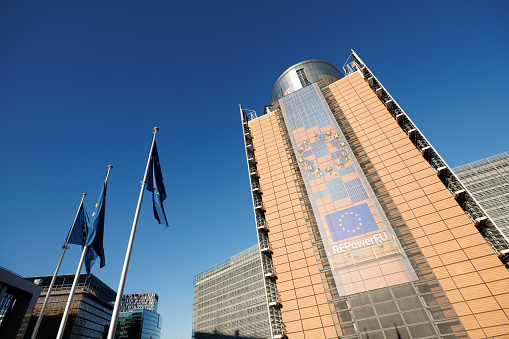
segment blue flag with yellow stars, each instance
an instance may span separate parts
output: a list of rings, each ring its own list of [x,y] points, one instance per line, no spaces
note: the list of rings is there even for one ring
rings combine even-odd
[[[168,224],[163,205],[162,203],[167,198],[159,160],[156,144],[154,140],[154,146],[151,159],[150,160],[147,179],[147,184],[146,189],[152,192],[153,198],[153,205],[154,217],[159,223],[164,225],[168,228]]]
[[[69,238],[68,243],[71,244],[75,244],[79,245],[84,246],[87,238],[89,223],[89,219],[87,213],[83,204],[81,204],[76,220],[72,229],[71,234],[69,234]]]
[[[101,268],[105,266],[105,258],[103,244],[105,214],[105,202],[107,186],[106,183],[102,189],[97,203],[96,203],[90,224],[89,231],[85,245],[89,247],[87,251],[85,262],[87,273],[89,276],[91,269],[98,257],[100,257],[100,266]]]
[[[373,216],[367,203],[364,203],[359,205],[326,215],[326,221],[330,231],[332,238],[334,242],[367,233],[373,231],[380,230]]]

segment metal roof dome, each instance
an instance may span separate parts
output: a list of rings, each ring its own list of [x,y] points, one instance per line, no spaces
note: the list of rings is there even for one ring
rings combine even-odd
[[[326,81],[327,84],[330,84],[344,77],[343,76],[338,69],[331,64],[320,60],[306,60],[298,63],[290,67],[279,77],[274,86],[272,93],[271,102],[276,101],[285,96],[322,79]]]

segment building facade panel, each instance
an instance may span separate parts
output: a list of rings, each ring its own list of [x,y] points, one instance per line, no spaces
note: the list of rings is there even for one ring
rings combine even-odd
[[[449,192],[445,190],[443,185],[424,159],[415,149],[407,136],[404,140],[408,147],[412,147],[415,151],[411,161],[397,162],[401,166],[406,166],[412,175],[417,172],[427,172],[426,177],[419,180],[406,177],[402,180],[394,177],[390,171],[384,172],[383,169],[392,165],[392,161],[381,158],[380,162],[374,164],[383,182],[391,182],[395,184],[388,187],[389,194],[395,198],[402,197],[401,201],[406,201],[411,208],[411,212],[402,214],[405,221],[415,218],[419,223],[421,216],[425,219],[434,218],[442,221],[435,227],[436,222],[427,226],[423,231],[430,236],[415,237],[417,242],[422,247],[432,246],[438,255],[428,259],[434,269],[443,265],[451,276],[457,276],[453,279],[445,278],[443,285],[447,286],[454,283],[450,293],[454,297],[457,290],[461,292],[462,296],[471,299],[477,299],[484,307],[471,307],[474,316],[469,319],[483,318],[482,313],[492,310],[507,308],[509,305],[499,305],[494,298],[483,298],[492,294],[485,285],[483,278],[489,278],[489,274],[483,270],[477,271],[471,263],[465,262],[466,256],[464,250],[476,246],[476,249],[490,254],[493,252]],[[342,97],[339,82],[345,83],[344,87],[351,87],[355,90],[362,90],[369,89],[370,96],[377,97],[358,73],[355,73],[330,86],[331,90],[336,98]],[[490,255],[483,258],[483,264],[498,268],[500,281],[508,281],[509,275],[495,255]],[[356,121],[359,110],[370,110],[366,108],[351,109],[348,102],[343,96],[341,108],[348,120]],[[412,192],[421,188],[428,197],[433,194],[440,195],[442,199],[436,201],[422,200],[417,204],[409,205],[416,200]],[[394,125],[395,129],[399,128],[403,132],[389,112],[384,115],[372,118],[379,123],[386,122],[385,126]],[[377,151],[378,145],[385,145],[382,141],[375,142],[371,141],[374,148],[366,152],[369,158],[381,157]],[[465,273],[474,272],[478,274],[479,278],[474,286],[463,286],[475,283],[472,281],[467,283]],[[478,322],[468,322],[468,329],[479,329],[482,325]],[[361,124],[353,128],[354,132],[361,134],[365,127]],[[443,234],[440,230],[448,231],[446,237],[437,236]],[[505,323],[509,323],[509,319],[503,319]],[[349,78],[362,79],[353,81]],[[452,234],[455,240],[450,240]],[[458,228],[462,230],[457,232]]]
[[[316,310],[319,304],[314,295],[324,294],[323,287],[319,273],[315,270],[316,263],[302,213],[299,201],[295,198],[296,190],[277,119],[275,114],[268,114],[250,122],[250,127],[257,160],[260,164],[258,168],[261,186],[263,187],[263,202],[266,209],[265,215],[267,223],[270,227],[270,238],[271,244],[275,250],[272,256],[273,262],[278,276],[277,285],[283,306],[281,310],[283,321],[286,325],[286,331],[289,336],[302,335],[312,336],[307,331],[313,329],[303,325],[302,320],[292,321],[298,313],[301,320],[300,311],[312,307]],[[272,151],[265,146],[270,145],[278,150],[276,157],[273,161],[268,161],[267,166],[262,166],[263,161],[269,158],[268,153]],[[298,282],[307,281],[306,287]],[[300,302],[291,303],[296,300]],[[326,304],[326,300],[321,301]]]
[[[63,338],[103,338],[108,332],[112,312],[116,294],[113,290],[92,274],[89,278],[84,274],[80,274],[64,331]],[[56,279],[44,311],[43,317],[38,332],[38,338],[47,338],[56,337],[62,319],[65,306],[69,296],[69,292],[74,279],[74,275],[59,275]],[[37,285],[42,287],[42,292],[37,302],[27,333],[32,333],[39,315],[51,281],[53,276],[26,277],[25,279]]]
[[[471,163],[456,167],[453,170],[462,182],[473,194],[502,231],[507,236],[509,236],[509,152],[500,154]]]
[[[37,286],[32,283],[25,280],[19,275],[7,269],[0,267],[0,337],[5,339],[14,338],[23,338],[25,334],[38,298],[41,292],[41,287]]]
[[[262,266],[260,260],[259,246],[256,245],[198,274],[194,278],[193,332],[193,339],[212,339],[236,337],[251,339],[266,339],[271,338],[266,295],[264,286]]]

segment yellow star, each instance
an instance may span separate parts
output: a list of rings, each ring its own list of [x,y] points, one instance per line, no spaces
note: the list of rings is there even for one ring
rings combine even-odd
[[[360,226],[362,226],[362,223],[359,223]]]
[[[96,203],[95,207],[97,208],[98,207],[98,203]]]
[[[96,212],[93,212],[92,216],[94,216]]]

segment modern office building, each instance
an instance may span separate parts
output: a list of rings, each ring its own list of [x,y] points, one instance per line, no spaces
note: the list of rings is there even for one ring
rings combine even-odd
[[[0,267],[0,338],[4,339],[17,338],[23,338],[32,315],[36,303],[42,288],[31,283],[25,280],[19,275],[5,268]]]
[[[150,294],[131,294],[122,296],[122,300],[116,333],[116,338],[123,339],[159,339],[161,334],[162,317],[157,313],[158,301],[158,295],[154,293]]]
[[[263,114],[240,107],[255,219],[258,231],[260,260],[264,263],[264,284],[272,338],[361,338],[378,339],[407,338],[505,338],[509,337],[508,241],[471,192],[459,179],[363,61],[353,51],[343,67],[344,75],[329,63],[315,60],[301,62],[287,69],[275,83],[270,104],[265,106]],[[425,97],[422,103],[431,106],[432,101]]]
[[[133,310],[140,309],[144,309],[152,311],[157,312],[159,296],[155,293],[150,294],[130,294],[122,296],[122,304],[121,302],[120,312],[129,312]]]
[[[506,236],[509,237],[509,152],[505,152],[491,157],[453,168],[454,172]]]
[[[117,293],[100,280],[93,275],[87,278],[86,274],[81,274],[74,295],[64,333],[64,338],[96,338],[101,339],[107,335],[116,294]],[[74,280],[75,275],[58,275],[47,303],[37,336],[37,339],[46,338],[56,338],[68,298],[70,290]],[[42,292],[37,302],[35,309],[27,334],[31,335],[39,314],[53,276],[37,276],[24,278],[37,285],[42,287]]]
[[[193,280],[194,293],[193,312],[193,339],[202,339],[238,338],[245,339],[271,339],[271,331],[268,316],[267,301],[264,284],[264,275],[259,253],[259,245],[255,245],[227,259],[196,275]],[[267,276],[275,276],[274,268],[265,270]]]

